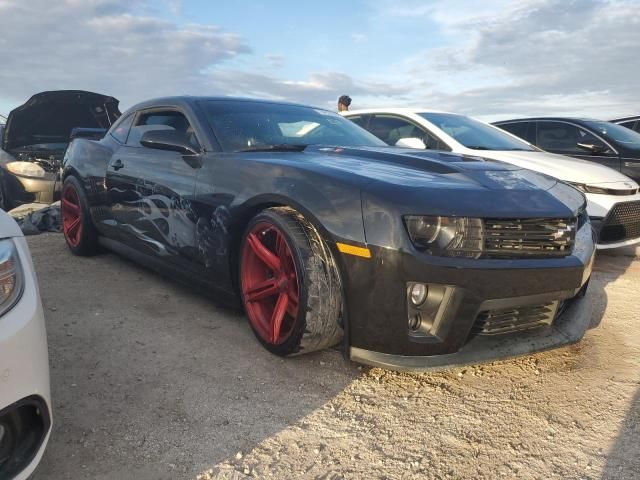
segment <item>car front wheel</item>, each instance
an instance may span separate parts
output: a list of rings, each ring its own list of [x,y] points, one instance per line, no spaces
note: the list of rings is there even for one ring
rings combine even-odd
[[[252,219],[247,228],[242,243],[240,258],[240,283],[242,299],[252,330],[266,349],[275,354],[283,356],[305,353],[333,346],[339,342],[343,334],[340,317],[342,309],[342,291],[338,269],[330,250],[315,227],[298,212],[288,207],[276,207],[265,210]]]
[[[98,249],[97,233],[89,215],[88,202],[80,181],[75,177],[67,177],[64,182],[61,197],[61,212],[63,232],[66,242],[70,250],[76,255],[87,256],[95,254]]]

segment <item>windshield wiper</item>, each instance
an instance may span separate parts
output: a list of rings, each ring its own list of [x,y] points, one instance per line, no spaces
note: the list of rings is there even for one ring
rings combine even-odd
[[[304,150],[309,145],[299,144],[275,144],[271,145],[257,145],[243,149],[237,151],[239,152],[299,152]]]

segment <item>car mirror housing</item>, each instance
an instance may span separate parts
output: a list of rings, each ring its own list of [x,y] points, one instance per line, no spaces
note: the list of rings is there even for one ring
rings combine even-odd
[[[184,155],[196,155],[200,153],[192,144],[189,140],[188,136],[184,133],[173,130],[152,130],[144,133],[140,140],[140,144],[148,148],[178,152]]]
[[[401,138],[396,142],[395,146],[400,147],[416,149],[425,149],[427,148],[425,144],[422,139],[415,137],[409,137],[407,138]]]

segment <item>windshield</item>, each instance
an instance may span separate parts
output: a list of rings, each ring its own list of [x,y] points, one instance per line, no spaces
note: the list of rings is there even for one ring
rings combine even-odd
[[[634,131],[620,125],[603,121],[586,121],[585,123],[597,133],[606,136],[628,148],[640,150],[640,134]]]
[[[499,129],[486,124],[477,120],[462,115],[443,113],[420,113],[419,115],[427,120],[443,131],[465,147],[476,150],[504,150],[536,151],[529,144],[519,139],[513,137]]]
[[[305,146],[314,144],[344,146],[386,146],[386,144],[352,122],[334,113],[325,110],[308,107],[259,102],[245,101],[210,100],[200,102],[211,126],[223,150],[229,152],[267,150],[299,151],[301,148],[286,148],[293,146]],[[271,149],[262,147],[275,147]]]

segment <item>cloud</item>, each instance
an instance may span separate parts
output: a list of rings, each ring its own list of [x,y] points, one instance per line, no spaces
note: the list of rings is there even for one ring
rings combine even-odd
[[[227,95],[235,95],[293,101],[317,106],[333,108],[337,103],[338,97],[343,94],[368,98],[386,98],[388,102],[395,97],[401,95],[407,91],[407,87],[380,82],[357,81],[347,74],[339,72],[329,72],[312,74],[306,80],[294,80],[238,70],[218,69],[209,72],[209,88]]]
[[[153,16],[146,16],[140,13],[152,9],[143,0],[69,0],[54,2],[43,0],[2,0],[0,11],[3,25],[0,40],[0,82],[3,98],[20,103],[35,92],[56,89],[88,89],[113,95],[128,103],[166,94],[197,93],[205,77],[206,70],[242,55],[250,54],[251,49],[241,37],[210,25],[178,25]]]
[[[399,6],[380,5],[391,15],[424,15],[437,22],[443,34],[449,38],[449,46],[430,49],[404,59],[400,67],[403,76],[414,81],[412,103],[468,113],[490,118],[526,115],[588,115],[605,118],[634,111],[638,108],[636,80],[640,74],[640,62],[636,61],[640,37],[640,3],[635,1],[573,0],[543,0],[507,2],[496,0],[484,2],[477,8],[469,9],[468,2],[452,1],[435,1],[421,8],[411,4]],[[422,88],[419,78],[430,78],[435,86],[428,89]]]
[[[179,24],[172,20],[181,10],[181,0],[29,0],[0,0],[2,31],[0,38],[0,100],[17,106],[37,91],[68,88],[94,90],[119,97],[124,106],[155,96],[183,94],[255,96],[294,101],[333,108],[338,97],[346,93],[354,98],[354,108],[385,105],[408,105],[462,112],[489,119],[542,114],[588,115],[604,118],[638,112],[636,79],[640,76],[640,62],[636,61],[640,35],[640,2],[629,0],[488,0],[470,7],[467,0],[402,1],[372,0],[371,17],[355,32],[346,34],[358,48],[371,47],[369,67],[366,72],[333,67],[315,68],[308,58],[299,59],[288,53],[286,59],[282,54],[273,52],[256,56],[246,38],[211,24]],[[387,33],[403,35],[402,25],[416,24],[416,18],[434,42],[423,42],[418,33],[405,33],[410,46],[404,57],[376,58],[376,41]],[[295,72],[294,67],[307,64],[305,71]]]
[[[283,66],[284,64],[284,56],[280,54],[276,54],[270,53],[271,54],[266,54],[265,57],[271,67],[275,68],[279,68]]]

